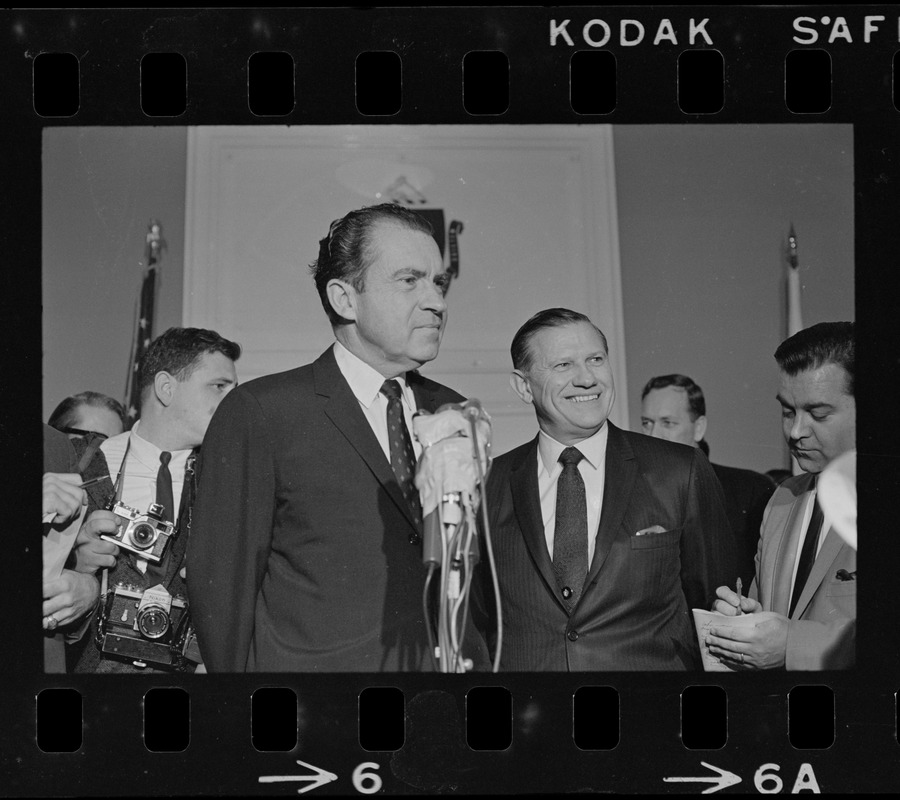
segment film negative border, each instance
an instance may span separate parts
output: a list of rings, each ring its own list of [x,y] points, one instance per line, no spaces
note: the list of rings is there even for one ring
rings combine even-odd
[[[900,241],[900,127],[894,99],[900,19],[896,6],[622,7],[304,10],[3,11],[3,114],[0,174],[8,199],[0,211],[7,268],[0,300],[6,326],[3,367],[9,379],[5,410],[8,556],[15,567],[7,597],[7,647],[0,701],[0,779],[10,795],[357,793],[615,791],[619,792],[758,791],[889,791],[900,783],[896,698],[900,643],[890,604],[900,560],[891,501],[900,485],[898,433],[890,418],[897,392],[895,269]],[[852,123],[854,132],[857,326],[862,340],[858,385],[859,524],[868,534],[863,552],[858,668],[852,672],[719,677],[711,674],[295,675],[116,678],[41,674],[38,550],[26,539],[31,507],[13,501],[27,497],[40,471],[38,440],[28,423],[40,401],[41,135],[45,127],[107,125],[294,124],[658,124],[787,123]],[[261,752],[252,746],[252,696],[265,687],[288,689],[297,696],[298,743],[287,752]],[[187,747],[179,752],[152,752],[144,745],[144,700],[148,690],[174,687],[187,691],[190,717]],[[288,113],[263,120],[248,102],[248,65],[254,53],[288,53],[293,61],[295,103]],[[403,747],[396,751],[368,751],[360,744],[359,697],[371,687],[398,688],[404,699]],[[830,686],[834,700],[834,740],[830,747],[799,749],[790,744],[789,694],[798,686]],[[81,697],[82,741],[75,753],[43,752],[37,744],[38,697],[47,689],[73,689]],[[585,687],[612,687],[618,696],[618,742],[613,749],[580,749],[574,739],[573,697]],[[390,115],[362,114],[357,105],[356,60],[365,53],[398,53],[402,78],[399,109]],[[826,52],[830,62],[830,105],[820,113],[796,114],[785,99],[785,60],[792,52]],[[686,689],[721,686],[727,695],[725,744],[692,750],[682,742],[681,703]],[[693,52],[720,52],[723,64],[722,109],[716,113],[686,113],[679,105],[679,56]],[[508,102],[502,113],[470,114],[463,99],[465,57],[472,52],[503,53],[508,63]],[[602,52],[615,58],[615,107],[607,113],[580,114],[573,110],[570,83],[573,55]],[[184,111],[148,117],[141,106],[141,59],[156,53],[181,55],[185,69]],[[509,690],[509,747],[478,751],[466,743],[467,695],[484,686]],[[38,55],[71,54],[77,61],[77,109],[69,115],[43,116],[35,112],[33,90]],[[262,779],[318,774],[319,778],[278,781]]]

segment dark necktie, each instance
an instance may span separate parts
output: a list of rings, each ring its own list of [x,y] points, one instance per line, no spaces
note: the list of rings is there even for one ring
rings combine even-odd
[[[400,384],[395,380],[386,380],[380,390],[387,398],[387,410],[386,415],[391,465],[403,495],[409,506],[418,527],[422,525],[421,505],[419,495],[414,483],[415,467],[416,462],[410,434],[406,424],[402,406]],[[417,544],[419,539],[410,536],[410,543]]]
[[[804,588],[816,558],[817,548],[823,522],[823,513],[816,497],[814,506],[799,557],[798,566],[790,603],[789,618],[793,613],[798,600]]]
[[[169,452],[164,451],[160,453],[160,466],[157,474],[156,493],[156,503],[160,505],[164,506],[164,518],[171,522],[175,521],[174,501],[173,494],[172,477],[168,466],[173,455]]]
[[[163,518],[171,522],[176,522],[176,512],[174,508],[172,477],[168,466],[172,456],[171,452],[163,451],[160,455],[160,466],[157,473],[156,492],[156,503],[164,507],[164,513]],[[148,561],[147,571],[148,587],[163,582],[165,573],[163,567],[163,561],[158,564]]]
[[[585,486],[577,465],[584,456],[577,448],[569,447],[562,451],[558,461],[564,466],[557,482],[556,515],[554,537],[553,566],[563,599],[570,610],[576,605],[582,591],[588,568],[587,513]]]

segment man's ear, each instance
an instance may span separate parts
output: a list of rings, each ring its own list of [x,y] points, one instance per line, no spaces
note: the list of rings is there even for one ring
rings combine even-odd
[[[533,396],[529,382],[523,371],[517,369],[512,372],[510,376],[510,385],[515,392],[520,398],[524,402],[531,404],[533,401]]]
[[[694,422],[694,426],[693,439],[696,444],[704,438],[707,428],[707,418],[704,416],[699,416]]]
[[[177,382],[174,376],[165,371],[160,371],[154,376],[153,389],[155,395],[159,401],[164,406],[169,406],[173,401]]]
[[[352,320],[356,320],[356,311],[357,297],[358,293],[352,285],[340,279],[331,279],[326,286],[326,295],[331,306],[338,315],[345,319]]]

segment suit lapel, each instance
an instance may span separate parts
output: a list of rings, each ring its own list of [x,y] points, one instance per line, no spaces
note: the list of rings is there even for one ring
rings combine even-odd
[[[416,400],[417,409],[433,413],[442,405],[438,397],[426,388],[423,377],[417,371],[409,371],[406,376],[407,383],[412,390]]]
[[[775,553],[770,556],[773,560],[769,568],[775,579],[771,588],[772,595],[768,605],[763,597],[763,606],[787,617],[790,605],[793,571],[793,567],[797,557],[798,544],[802,533],[802,528],[810,493],[806,490],[803,494],[803,502],[792,502],[784,523],[785,532]],[[784,565],[779,571],[775,569],[775,565]],[[762,565],[764,571],[767,565]]]
[[[605,475],[600,522],[596,536],[594,555],[585,584],[584,594],[597,576],[610,551],[617,532],[620,527],[632,493],[637,473],[637,464],[632,450],[625,437],[612,423],[607,422],[609,429],[605,462]]]
[[[537,474],[537,465],[538,451],[536,438],[526,455],[517,467],[511,471],[509,480],[515,515],[527,547],[539,573],[550,589],[553,596],[562,607],[564,607],[558,597],[557,582],[547,547],[540,504]]]
[[[328,398],[323,411],[365,462],[379,482],[413,528],[417,527],[409,507],[402,494],[392,469],[356,398],[338,367],[333,354],[333,348],[329,348],[313,365],[315,390],[318,395]]]
[[[798,599],[792,619],[800,619],[803,613],[834,563],[843,545],[841,538],[829,527],[824,535],[825,537],[802,592]]]

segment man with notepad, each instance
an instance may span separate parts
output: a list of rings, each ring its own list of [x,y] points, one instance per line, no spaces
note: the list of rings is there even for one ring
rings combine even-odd
[[[728,586],[719,586],[713,610],[733,617],[740,612],[758,614],[758,622],[752,627],[711,626],[706,642],[710,653],[732,669],[747,670],[782,668],[789,670],[824,670],[852,668],[855,662],[856,606],[856,551],[842,540],[823,516],[817,496],[817,476],[829,462],[855,447],[855,351],[853,322],[822,323],[801,331],[783,342],[774,354],[781,371],[781,385],[777,397],[782,409],[783,430],[790,450],[805,473],[785,480],[777,489],[764,513],[755,579],[746,598],[742,598]]]

